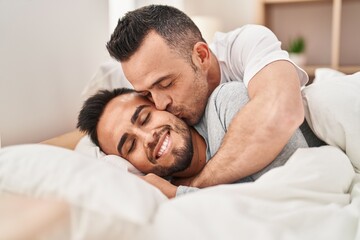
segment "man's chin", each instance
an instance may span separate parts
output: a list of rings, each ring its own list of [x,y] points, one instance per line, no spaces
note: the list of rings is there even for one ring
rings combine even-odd
[[[202,115],[198,115],[194,114],[193,115],[187,118],[184,118],[183,121],[189,126],[193,126],[199,123],[202,117]]]
[[[191,164],[191,158],[189,159],[184,159],[178,160],[178,162],[169,167],[159,167],[156,169],[154,169],[154,173],[159,176],[164,178],[167,177],[180,177],[182,176],[184,172],[190,168]]]
[[[197,119],[193,117],[191,118],[187,118],[182,120],[189,126],[193,126],[197,124],[200,120],[201,119]]]

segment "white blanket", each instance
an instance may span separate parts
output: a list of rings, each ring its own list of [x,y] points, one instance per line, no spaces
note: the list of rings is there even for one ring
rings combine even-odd
[[[167,202],[161,205],[154,217],[153,222],[141,230],[138,239],[260,239],[335,239],[359,239],[360,235],[358,231],[360,206],[360,183],[354,178],[355,174],[348,158],[338,149],[331,147],[323,147],[311,149],[301,149],[296,152],[286,165],[270,171],[254,183],[238,184],[214,187]],[[355,185],[349,193],[350,187],[353,180]]]
[[[358,228],[360,221],[360,182],[349,159],[339,148],[330,146],[297,150],[285,165],[268,172],[255,182],[251,183],[223,185],[208,188],[171,200],[166,199],[159,191],[133,174],[82,154],[55,147],[36,145],[22,145],[0,149],[0,192],[14,193],[39,197],[56,196],[67,201],[71,208],[71,228],[62,230],[68,234],[67,239],[205,239],[316,239],[336,240],[360,239]]]

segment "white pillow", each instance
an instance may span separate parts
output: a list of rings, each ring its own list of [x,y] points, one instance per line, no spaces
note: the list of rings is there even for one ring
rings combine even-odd
[[[82,98],[85,100],[96,93],[98,91],[102,89],[112,90],[112,89],[125,87],[128,88],[134,88],[131,84],[126,78],[122,69],[121,63],[112,59],[100,65],[98,70],[94,76],[91,80],[85,87],[82,93]],[[92,143],[89,137],[85,136],[80,141],[76,146],[75,150],[107,162],[117,167],[124,168],[130,172],[139,175],[143,175],[140,171],[136,169],[133,165],[124,159],[118,156],[114,155],[106,155],[101,151],[99,147]]]
[[[336,146],[342,149],[349,157],[358,173],[360,169],[360,152],[359,148],[360,144],[360,72],[350,75],[346,75],[335,70],[322,68],[316,70],[314,83],[306,87],[302,90],[305,109],[306,118],[310,126],[316,135],[330,145]]]
[[[71,208],[71,236],[75,239],[127,239],[135,233],[138,228],[149,223],[160,204],[167,201],[166,197],[157,189],[138,177],[122,169],[113,167],[97,159],[69,150],[52,146],[39,144],[31,144],[6,147],[0,150],[0,192],[7,192],[26,195],[34,197],[57,197],[68,202]]]
[[[129,88],[134,88],[131,84],[126,78],[124,74],[120,63],[112,59],[100,65],[98,70],[94,76],[91,80],[85,87],[82,93],[83,99],[86,99],[94,94],[101,89],[106,89],[110,90],[116,88],[124,87]]]
[[[113,155],[107,155],[103,152],[100,149],[100,148],[93,143],[88,135],[84,135],[76,146],[74,150],[95,158],[99,159],[114,166],[128,171],[131,173],[138,175],[145,175],[141,172],[125,159],[119,156]]]

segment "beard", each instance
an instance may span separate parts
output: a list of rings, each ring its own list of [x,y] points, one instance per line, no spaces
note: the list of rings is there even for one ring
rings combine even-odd
[[[200,70],[194,65],[193,69],[194,71],[194,76],[191,89],[196,89],[196,93],[194,93],[190,98],[188,98],[192,100],[185,105],[175,105],[171,104],[166,110],[174,114],[179,114],[181,119],[186,122],[187,126],[193,126],[200,122],[205,110],[210,93],[209,86],[206,79],[201,78]]]
[[[192,161],[193,156],[194,152],[192,139],[190,130],[184,122],[178,119],[179,122],[175,123],[173,130],[181,136],[184,141],[184,145],[178,148],[174,148],[171,152],[171,154],[174,158],[174,162],[171,166],[167,167],[156,165],[152,172],[161,177],[167,177],[171,176],[176,173],[183,171],[189,167]],[[181,122],[181,124],[178,123]]]

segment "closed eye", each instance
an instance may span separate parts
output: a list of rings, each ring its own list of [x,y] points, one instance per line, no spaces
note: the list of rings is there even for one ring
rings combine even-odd
[[[158,85],[159,88],[164,89],[171,87],[173,85],[173,81],[170,79],[165,80],[161,81]]]
[[[130,147],[127,153],[128,154],[129,154],[135,149],[136,145],[136,139],[133,139],[131,143]]]
[[[150,119],[151,115],[151,113],[148,113],[144,119],[141,123],[141,125],[144,125],[148,123]]]

